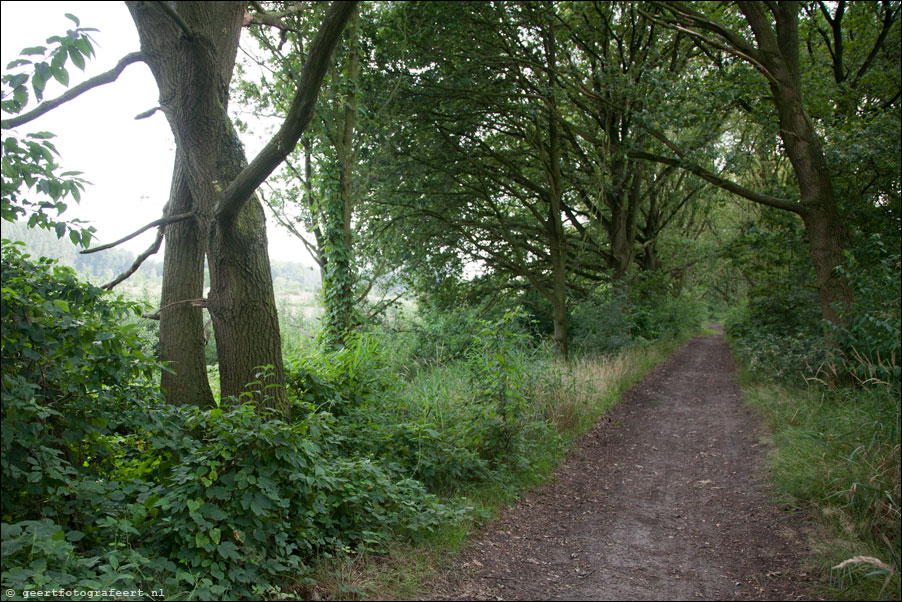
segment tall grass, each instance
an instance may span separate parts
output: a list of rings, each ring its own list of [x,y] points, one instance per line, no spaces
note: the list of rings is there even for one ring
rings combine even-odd
[[[830,388],[825,379],[810,379],[807,390],[761,382],[746,374],[743,378],[747,398],[762,414],[773,431],[776,450],[772,463],[775,480],[780,491],[799,507],[812,510],[829,533],[815,547],[826,569],[831,566],[832,597],[851,599],[900,599],[899,564],[900,550],[900,400],[898,385],[871,378],[852,387]]]
[[[615,355],[578,358],[568,363],[555,359],[548,362],[543,373],[533,383],[530,396],[537,409],[558,432],[573,438],[585,433],[592,427],[600,416],[618,402],[620,393],[629,388],[651,368],[673,350],[674,343],[661,342],[653,346],[642,346],[626,349]]]

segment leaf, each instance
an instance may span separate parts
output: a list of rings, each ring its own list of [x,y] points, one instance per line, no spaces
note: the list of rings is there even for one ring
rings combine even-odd
[[[230,560],[239,560],[240,556],[238,553],[238,547],[232,542],[227,540],[218,545],[217,552],[224,558]]]
[[[81,37],[75,40],[75,46],[83,55],[87,57],[91,57],[94,55],[94,51],[92,45],[87,37]],[[81,31],[93,31],[93,29],[84,29]]]
[[[64,16],[74,22],[74,23],[77,28],[80,24],[80,23],[79,19],[74,15],[70,13],[65,13]]]
[[[46,47],[42,46],[37,46],[33,47],[29,47],[24,49],[20,52],[20,55],[27,56],[35,55],[39,55],[43,56],[46,52]]]
[[[63,67],[52,68],[53,77],[62,85],[68,87],[69,83],[69,77],[68,73]]]
[[[20,85],[15,88],[13,93],[15,102],[24,108],[28,101],[28,91],[24,85]]]
[[[84,70],[85,66],[85,62],[84,58],[78,48],[74,46],[69,46],[68,49],[69,55],[73,62],[79,69]]]

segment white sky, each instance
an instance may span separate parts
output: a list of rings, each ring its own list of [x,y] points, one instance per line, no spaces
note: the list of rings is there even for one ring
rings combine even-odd
[[[162,209],[168,198],[175,146],[168,124],[160,111],[147,119],[136,121],[135,116],[157,105],[158,91],[149,70],[144,64],[133,64],[126,68],[116,82],[92,90],[19,129],[21,133],[48,131],[58,135],[54,142],[61,154],[60,164],[64,170],[79,170],[89,182],[80,204],[70,203],[64,217],[88,220],[97,230],[94,245],[118,239],[161,217]],[[67,64],[71,85],[108,70],[124,55],[139,50],[138,36],[124,2],[44,2],[2,1],[0,59],[4,68],[27,46],[46,45],[45,40],[52,35],[63,35],[75,25],[63,15],[68,12],[79,18],[82,27],[94,27],[95,57],[87,64],[84,74],[71,61]],[[312,263],[301,243],[286,233],[270,217],[266,220],[271,259]],[[137,254],[152,244],[155,229],[121,246]],[[44,99],[54,98],[65,90],[52,78],[44,91]],[[258,139],[244,139],[250,160],[263,145]],[[30,108],[34,107],[30,89]],[[155,258],[162,261],[162,251]]]

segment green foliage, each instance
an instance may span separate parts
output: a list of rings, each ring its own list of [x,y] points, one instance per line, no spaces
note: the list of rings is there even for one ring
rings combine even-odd
[[[130,395],[149,395],[148,384],[157,366],[148,358],[134,318],[142,313],[141,305],[108,298],[99,288],[79,282],[73,270],[56,266],[45,258],[33,263],[19,251],[19,245],[4,241],[2,270],[3,280],[2,334],[3,340],[2,392],[4,421],[3,426],[2,496],[4,509],[14,506],[27,514],[46,503],[41,494],[66,487],[78,464],[109,456],[106,438],[116,427],[109,413],[126,402]]]
[[[344,446],[345,437],[332,426],[337,418],[324,410],[308,411],[300,403],[297,420],[287,423],[230,400],[233,406],[208,410],[164,405],[152,378],[161,367],[148,357],[133,316],[143,309],[77,280],[73,271],[43,259],[33,263],[16,245],[3,241],[2,492],[4,583],[26,591],[71,586],[91,589],[163,586],[170,596],[190,598],[258,597],[279,581],[303,578],[313,557],[377,548],[391,537],[419,537],[462,516],[461,511],[442,504],[417,481],[382,466],[381,461]],[[389,388],[389,380],[374,368],[372,344],[357,352],[339,351],[329,359],[340,362],[340,371],[332,370],[337,413]]]
[[[571,330],[574,349],[583,354],[601,354],[612,353],[628,346],[664,339],[678,338],[687,331],[698,328],[706,318],[706,312],[702,303],[686,294],[676,297],[671,294],[669,283],[661,276],[649,276],[642,278],[635,278],[628,292],[605,285],[599,286],[591,297],[574,306],[571,322]]]
[[[829,544],[824,563],[832,567],[853,556],[877,557],[894,568],[895,576],[891,587],[885,593],[886,599],[898,599],[900,547],[902,543],[900,528],[900,505],[902,498],[900,487],[900,396],[891,386],[872,383],[866,388],[823,389],[820,383],[805,391],[756,381],[745,388],[752,404],[761,411],[773,429],[777,452],[772,461],[776,484],[799,507],[815,507],[837,541]],[[853,596],[857,599],[877,599],[886,577],[861,579],[859,574]]]
[[[736,350],[754,372],[784,380],[800,382],[804,376],[814,373],[827,357],[813,268],[806,252],[801,225],[795,218],[776,212],[766,212],[759,223],[744,222],[724,253],[749,284],[747,301],[734,306],[728,314],[725,326]]]
[[[22,216],[28,216],[29,227],[53,229],[60,238],[68,232],[72,242],[87,247],[95,228],[82,226],[81,220],[60,221],[57,217],[66,210],[66,197],[79,201],[86,182],[77,171],[61,172],[56,160],[58,153],[51,139],[55,137],[51,132],[41,131],[23,135],[10,131],[5,117],[3,121],[2,162],[2,203],[0,207],[0,218],[13,222]],[[79,69],[84,70],[86,59],[94,56],[93,45],[89,33],[97,30],[90,28],[80,28],[77,17],[67,14],[77,27],[63,36],[53,36],[47,39],[49,47],[37,46],[24,49],[18,58],[5,67],[7,71],[2,77],[3,99],[0,107],[5,115],[17,115],[25,109],[29,101],[29,82],[36,101],[41,102],[46,84],[52,78],[64,86],[69,86],[69,76],[65,65],[71,60]],[[33,200],[25,196],[25,191],[42,194],[46,200]],[[56,217],[47,213],[56,210]]]
[[[892,383],[898,388],[902,379],[900,372],[900,330],[902,326],[900,294],[902,287],[902,266],[898,244],[895,249],[887,246],[879,235],[874,234],[864,244],[856,245],[848,255],[845,273],[855,292],[854,304],[847,310],[845,326],[832,334],[844,354],[834,366],[838,371],[847,372],[860,382],[877,381]]]
[[[289,424],[258,413],[253,405],[241,405],[229,410],[192,411],[184,427],[203,436],[193,440],[166,482],[167,487],[153,506],[161,511],[151,540],[180,566],[197,577],[197,594],[201,599],[259,595],[262,584],[302,578],[307,573],[310,560],[316,556],[380,547],[388,537],[421,536],[445,521],[455,521],[459,512],[441,504],[414,480],[395,477],[373,461],[336,454],[328,417],[313,413],[306,419]]]

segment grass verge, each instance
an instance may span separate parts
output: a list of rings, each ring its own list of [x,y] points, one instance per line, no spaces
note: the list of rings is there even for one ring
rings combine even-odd
[[[777,489],[787,502],[809,513],[821,527],[811,543],[812,562],[830,576],[824,595],[831,599],[858,600],[899,599],[900,515],[900,417],[898,388],[873,384],[867,387],[831,389],[813,381],[807,389],[793,388],[759,380],[746,372],[740,377],[746,399],[763,417],[772,432],[775,451],[771,461],[772,474]]]
[[[542,483],[560,463],[573,443],[590,429],[601,416],[619,401],[621,393],[629,389],[657,364],[685,342],[686,337],[628,349],[615,356],[576,359],[568,363],[553,361],[537,366],[528,400],[563,436],[551,444],[535,446],[530,471],[505,474],[491,481],[449,492],[448,497],[463,498],[464,504],[474,509],[472,520],[442,528],[427,540],[414,544],[398,542],[381,554],[359,554],[339,559],[325,560],[318,567],[311,581],[294,593],[316,600],[407,600],[420,598],[431,577],[457,557],[463,546],[485,523],[524,492]]]

